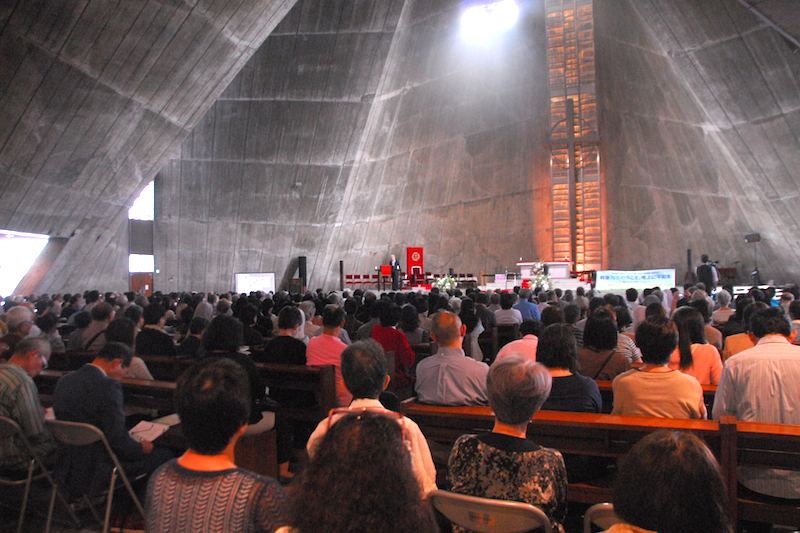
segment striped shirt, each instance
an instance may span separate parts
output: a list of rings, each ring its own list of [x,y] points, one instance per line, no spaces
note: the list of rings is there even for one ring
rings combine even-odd
[[[55,448],[54,441],[44,425],[44,413],[40,403],[36,386],[31,378],[24,369],[13,363],[0,364],[0,415],[13,419],[20,426],[23,433],[28,439],[40,457],[44,457]],[[24,469],[30,458],[22,442],[18,438],[0,440],[0,467],[7,469]]]

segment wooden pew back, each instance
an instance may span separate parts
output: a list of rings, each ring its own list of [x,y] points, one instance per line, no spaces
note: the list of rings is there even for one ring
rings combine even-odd
[[[788,470],[800,473],[800,426],[796,425],[736,421],[734,417],[724,416],[721,421],[720,429],[731,450],[728,464],[723,466],[731,504],[730,508],[734,519],[774,523],[800,528],[800,505],[768,502],[764,499],[754,499],[740,495],[738,481],[739,467],[749,467]]]
[[[723,446],[718,422],[706,420],[683,420],[648,417],[549,411],[539,411],[528,425],[528,437],[537,444],[556,449],[566,454],[600,457],[617,458],[626,454],[635,443],[648,434],[661,429],[670,429],[691,431],[699,436],[706,442],[721,464],[727,464],[729,451]],[[471,406],[449,407],[419,404],[413,398],[403,402],[403,413],[416,422],[428,439],[450,446],[461,434],[489,432],[495,423],[492,411],[488,406]],[[611,482],[599,479],[599,483],[569,483],[569,501],[591,504],[611,501]]]

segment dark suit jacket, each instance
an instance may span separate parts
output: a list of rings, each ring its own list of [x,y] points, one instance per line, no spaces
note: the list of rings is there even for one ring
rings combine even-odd
[[[122,387],[119,381],[105,375],[100,368],[87,363],[79,370],[66,374],[59,380],[53,395],[53,406],[57,420],[88,423],[98,427],[104,434],[121,463],[139,461],[144,457],[141,444],[129,436],[125,424]],[[108,482],[111,462],[100,442],[90,446],[63,450],[57,469],[62,479],[66,479],[66,483],[71,493],[82,492],[94,492]]]

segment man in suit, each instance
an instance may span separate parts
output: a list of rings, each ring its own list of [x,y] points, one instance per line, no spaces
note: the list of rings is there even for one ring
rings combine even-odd
[[[392,270],[392,291],[401,290],[400,282],[400,278],[401,268],[399,261],[396,259],[395,255],[391,255],[391,259],[390,263]]]
[[[59,380],[53,395],[53,406],[57,420],[87,423],[93,425],[102,431],[128,476],[133,477],[150,472],[172,457],[168,449],[154,447],[151,441],[133,439],[126,430],[122,388],[119,380],[125,374],[133,355],[131,349],[121,343],[109,342],[102,348],[95,359],[78,370],[65,375]],[[113,466],[100,442],[89,446],[65,450],[56,469],[58,473],[66,478],[66,487],[70,494],[95,493],[107,487]]]

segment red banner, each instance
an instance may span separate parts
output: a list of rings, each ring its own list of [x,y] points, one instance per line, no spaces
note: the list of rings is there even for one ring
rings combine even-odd
[[[410,279],[414,274],[419,279],[424,279],[424,256],[422,247],[407,247],[407,269],[406,271]]]

